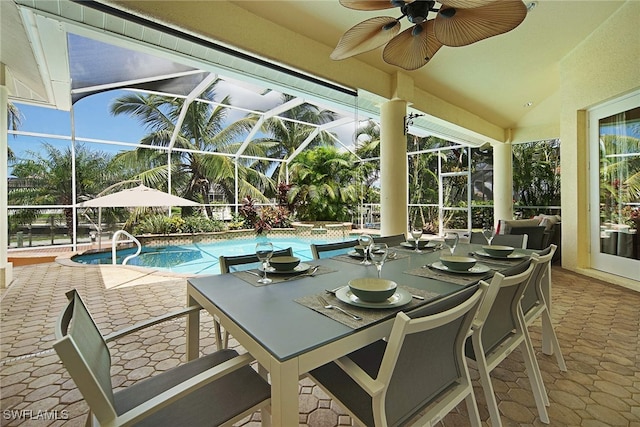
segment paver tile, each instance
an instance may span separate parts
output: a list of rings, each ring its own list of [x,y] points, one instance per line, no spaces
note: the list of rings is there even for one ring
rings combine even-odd
[[[2,331],[0,346],[0,382],[2,410],[64,410],[67,418],[51,425],[77,426],[85,424],[87,406],[52,349],[54,323],[66,300],[64,293],[74,286],[82,295],[103,335],[139,321],[182,307],[186,297],[186,279],[110,267],[71,267],[53,263],[15,267],[13,285],[3,292],[0,308]],[[529,328],[550,400],[548,411],[552,426],[640,426],[640,294],[635,292],[553,267],[553,314],[554,324],[569,371],[560,372],[555,357],[541,354],[541,324],[537,321]],[[184,362],[184,320],[178,320],[159,325],[110,344],[113,356],[112,383],[115,388],[128,386],[139,380]],[[491,375],[505,426],[532,427],[544,426],[538,418],[520,353],[516,349]],[[300,381],[300,425],[312,427],[337,427],[351,424],[351,419],[342,408],[306,377]],[[215,343],[209,315],[203,312],[201,326],[201,352],[213,352]],[[488,413],[476,369],[470,369],[483,426],[488,426]],[[466,408],[463,403],[443,420],[444,427],[469,425]],[[33,424],[24,418],[2,419],[2,426],[25,426]],[[249,427],[259,425],[259,413],[237,424]],[[232,337],[230,346],[237,347],[238,343]]]

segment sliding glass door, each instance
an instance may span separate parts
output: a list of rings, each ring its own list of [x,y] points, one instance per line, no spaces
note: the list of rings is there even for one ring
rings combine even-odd
[[[590,207],[591,241],[591,264],[592,268],[636,280],[640,280],[640,90],[634,93],[593,109],[589,113],[590,171],[591,203]]]

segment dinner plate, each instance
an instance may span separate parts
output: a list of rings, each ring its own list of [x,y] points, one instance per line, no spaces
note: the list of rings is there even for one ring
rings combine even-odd
[[[435,243],[431,241],[419,241],[419,249],[429,248],[433,248],[437,246],[436,245]],[[400,243],[401,246],[409,248],[415,249],[415,241],[408,241]]]
[[[433,267],[433,268],[451,273],[462,274],[476,274],[485,273],[491,271],[491,268],[485,265],[480,263],[476,263],[473,267],[468,270],[464,271],[458,271],[450,269],[443,264],[439,260],[430,265]]]
[[[381,309],[399,307],[411,302],[412,296],[407,290],[400,288],[397,289],[396,293],[383,302],[366,302],[361,300],[350,291],[349,286],[344,286],[335,292],[335,296],[340,300],[351,305],[366,308],[376,308]]]
[[[292,270],[277,270],[273,267],[271,266],[266,269],[267,273],[272,274],[287,274],[302,273],[308,271],[311,266],[311,265],[304,263],[300,263]],[[264,269],[261,264],[259,268],[260,271],[264,271]]]
[[[474,253],[480,256],[485,257],[499,259],[519,259],[524,258],[528,255],[520,253],[515,253],[515,252],[510,254],[506,257],[495,256],[491,255],[485,251],[483,250],[478,250]]]

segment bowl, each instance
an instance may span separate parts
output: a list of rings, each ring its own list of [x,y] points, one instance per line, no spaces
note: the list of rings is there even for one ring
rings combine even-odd
[[[386,279],[370,278],[359,278],[348,281],[348,284],[351,292],[361,300],[367,302],[382,302],[386,300],[396,292],[397,286],[395,282]]]
[[[472,268],[476,264],[477,260],[471,257],[459,256],[452,255],[450,256],[441,256],[440,259],[441,263],[451,270],[456,271],[466,271]]]
[[[356,245],[355,247],[354,245],[354,250],[360,255],[364,256],[365,250],[367,247],[363,245]]]
[[[295,269],[300,263],[300,258],[292,256],[279,256],[277,257],[272,257],[269,262],[269,265],[273,267],[276,271],[291,271]]]
[[[506,258],[514,251],[514,247],[497,245],[486,245],[481,247],[485,252],[491,256],[498,257],[502,257]]]

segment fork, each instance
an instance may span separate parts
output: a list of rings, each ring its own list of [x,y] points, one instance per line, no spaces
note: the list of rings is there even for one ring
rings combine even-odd
[[[322,304],[324,308],[329,309],[334,309],[340,311],[345,314],[351,317],[355,320],[361,320],[363,319],[359,316],[349,312],[337,306],[329,304],[322,296],[318,296],[318,301]]]

